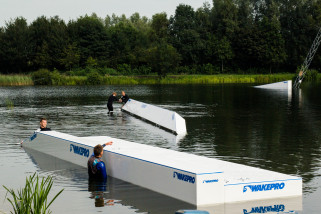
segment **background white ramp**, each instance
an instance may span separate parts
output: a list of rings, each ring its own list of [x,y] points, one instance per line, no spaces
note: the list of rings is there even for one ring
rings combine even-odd
[[[279,82],[268,84],[258,86],[254,86],[255,88],[268,89],[281,90],[285,90],[292,91],[292,80],[289,80],[285,81]]]
[[[122,110],[140,118],[161,127],[162,128],[168,131],[170,131],[178,135],[187,133],[186,132],[186,126],[185,119],[183,118],[178,114],[176,112],[153,105],[141,102],[133,99],[129,99],[127,103],[122,107]]]

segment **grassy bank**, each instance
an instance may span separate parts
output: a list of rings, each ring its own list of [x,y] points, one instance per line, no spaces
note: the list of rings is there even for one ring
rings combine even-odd
[[[268,83],[286,80],[292,79],[295,75],[291,74],[285,74],[263,75],[225,75],[221,74],[219,75],[197,75],[175,76],[171,76],[160,80],[161,85],[162,84],[213,84],[234,83]]]
[[[30,75],[0,75],[0,86],[21,86],[32,85],[34,84],[32,79]]]
[[[293,79],[296,75],[294,74],[271,74],[257,75],[259,74],[251,75],[241,75],[233,74],[229,75],[225,74],[213,75],[170,75],[164,78],[160,78],[157,76],[87,76],[69,76],[61,74],[55,74],[49,79],[47,79],[45,85],[67,86],[68,85],[120,85],[151,84],[211,84],[234,83],[254,83],[260,84],[276,82],[280,81]],[[27,75],[0,75],[0,86],[12,86],[33,85],[37,85],[37,80],[33,80],[31,76]],[[321,74],[318,74],[317,81],[321,81]]]

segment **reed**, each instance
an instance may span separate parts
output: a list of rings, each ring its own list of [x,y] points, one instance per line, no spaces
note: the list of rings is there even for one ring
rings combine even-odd
[[[52,85],[59,86],[69,86],[82,85],[86,85],[87,83],[87,77],[83,76],[68,76],[62,75],[58,78],[54,79],[52,79]]]
[[[5,99],[5,103],[7,107],[7,109],[12,110],[13,110],[14,106],[14,104],[12,100],[7,98]]]
[[[160,78],[156,75],[134,76],[112,76],[108,75],[102,76],[94,76],[88,79],[88,76],[70,76],[57,72],[53,72],[50,77],[50,81],[51,85],[60,86],[97,84],[108,85],[123,85],[152,84],[222,84],[237,83],[260,84],[264,84],[294,79],[297,75],[288,73],[280,74],[228,74],[206,75],[169,75],[164,78]],[[0,86],[36,85],[37,82],[33,82],[31,76],[25,75],[0,75]],[[306,81],[313,79],[320,82],[321,80],[321,74],[316,73],[314,78],[307,78],[310,76],[307,76]],[[94,79],[97,78],[97,81]]]
[[[293,79],[296,76],[293,74],[282,74],[260,75],[246,75],[230,74],[232,75],[224,74],[220,74],[218,75],[170,75],[164,78],[160,78],[156,75],[138,76],[105,76],[101,78],[100,84],[107,85],[122,85],[153,84],[213,84],[236,83],[268,83],[281,81]],[[86,77],[80,76],[67,76],[61,75],[61,79],[59,84],[52,83],[55,85],[86,85]]]
[[[286,80],[292,79],[296,76],[293,74],[282,74],[260,75],[242,75],[232,74],[230,75],[220,74],[218,75],[170,75],[164,78],[160,78],[156,75],[138,76],[103,76],[99,82],[99,84],[108,85],[122,85],[153,84],[213,84],[236,83],[268,83],[281,81]],[[59,79],[55,79],[52,84],[55,85],[84,85],[88,84],[85,76],[70,76],[60,75]]]
[[[53,183],[52,177],[50,176],[40,179],[39,176],[34,173],[33,175],[26,178],[26,182],[25,187],[17,191],[17,192],[5,186],[3,186],[7,191],[6,198],[12,206],[14,211],[10,213],[21,214],[41,214],[52,213],[49,209],[50,206],[61,193],[62,193],[63,189],[55,195],[51,201],[48,201],[48,197],[52,187]],[[11,195],[11,199],[7,197],[8,193]]]
[[[293,74],[284,74],[262,75],[239,75],[235,74],[227,75],[220,74],[222,75],[182,75],[184,76],[177,75],[169,76],[160,80],[160,84],[217,84],[240,83],[249,83],[247,84],[253,83],[251,84],[258,83],[268,83],[294,79],[295,75]]]
[[[32,82],[31,76],[27,75],[0,75],[0,86],[20,86],[29,85],[33,85],[33,80]]]

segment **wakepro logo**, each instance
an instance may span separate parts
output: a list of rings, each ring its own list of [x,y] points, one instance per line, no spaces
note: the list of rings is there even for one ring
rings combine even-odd
[[[204,180],[203,183],[214,183],[220,181],[218,179],[215,179],[211,180]]]
[[[253,192],[265,191],[276,190],[280,190],[284,188],[285,186],[285,185],[282,181],[282,183],[264,184],[258,185],[247,185],[243,187],[243,193],[247,192],[248,188],[249,189]]]
[[[268,206],[252,207],[251,211],[246,210],[248,209],[243,209],[243,214],[247,214],[262,213],[266,213],[271,212],[276,213],[283,212],[285,210],[285,206],[282,204],[280,205]]]
[[[193,183],[194,185],[195,181],[195,177],[194,177],[187,175],[177,172],[174,172],[173,174],[173,178],[177,178],[179,180],[191,183]]]
[[[89,157],[89,149],[88,149],[78,146],[71,144],[70,145],[70,152],[72,152],[72,151],[76,154],[87,157]]]

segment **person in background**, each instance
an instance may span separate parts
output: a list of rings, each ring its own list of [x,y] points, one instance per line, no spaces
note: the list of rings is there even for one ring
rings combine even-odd
[[[39,131],[51,131],[51,129],[47,127],[47,119],[45,118],[41,118],[40,121],[40,127]]]
[[[112,112],[113,110],[113,102],[118,100],[116,96],[118,94],[115,92],[113,92],[112,95],[109,96],[107,104],[107,107],[109,111],[108,110],[108,114]]]
[[[120,99],[119,98],[119,102],[122,102],[124,104],[122,105],[127,104],[125,103],[129,100],[129,96],[123,91],[122,92],[121,91],[122,95]]]
[[[89,179],[92,180],[101,181],[105,181],[107,180],[107,176],[105,164],[101,158],[102,158],[103,154],[103,148],[107,145],[112,145],[112,141],[111,141],[101,145],[99,144],[94,147],[93,153],[89,159],[87,163]]]

